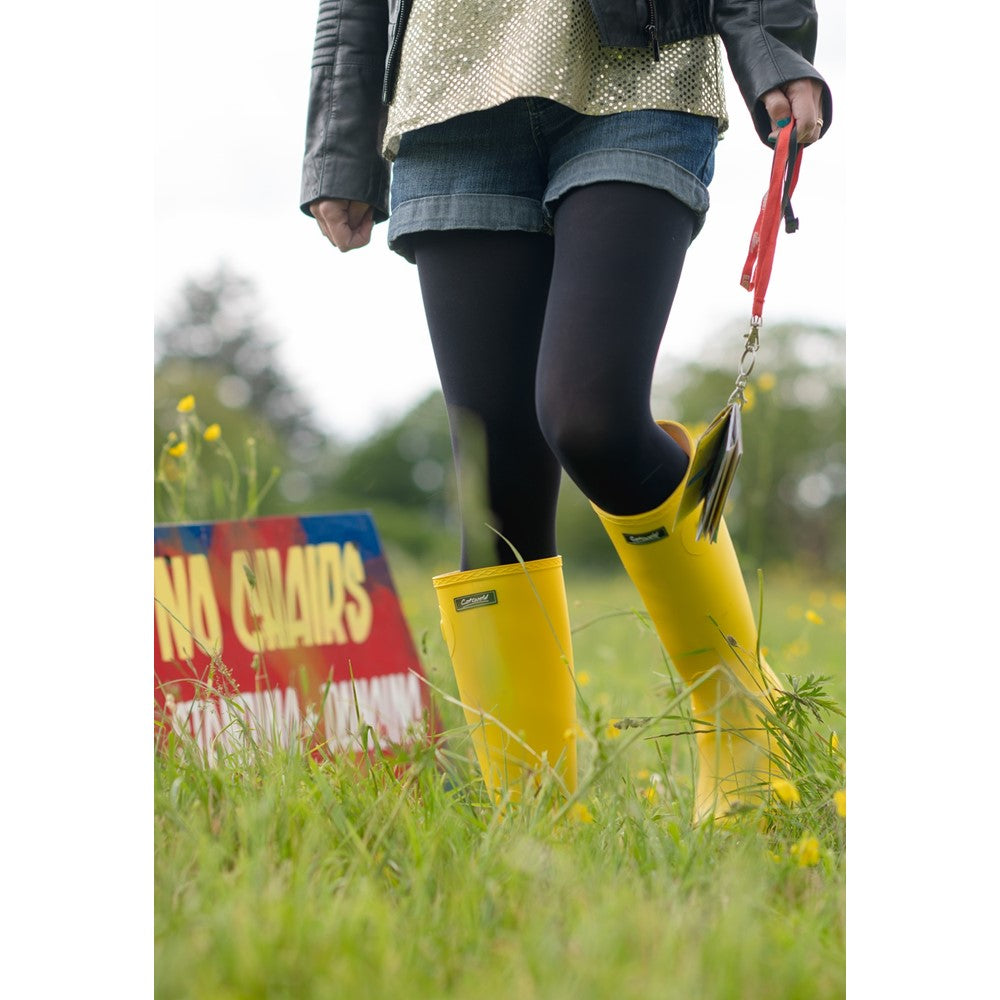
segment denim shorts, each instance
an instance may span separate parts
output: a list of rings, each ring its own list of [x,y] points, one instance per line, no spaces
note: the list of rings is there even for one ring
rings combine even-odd
[[[545,98],[517,98],[494,108],[468,113],[403,134],[392,171],[388,246],[411,262],[414,258],[407,236],[420,231],[458,229],[518,230],[551,233],[553,216],[558,200],[574,188],[597,182],[620,181],[643,184],[668,191],[696,214],[695,234],[701,230],[709,204],[708,187],[712,176],[718,135],[716,118],[663,110],[642,110],[603,115],[585,115]]]

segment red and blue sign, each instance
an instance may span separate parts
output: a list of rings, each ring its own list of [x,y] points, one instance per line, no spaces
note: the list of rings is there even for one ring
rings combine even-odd
[[[259,746],[305,746],[335,750],[358,749],[362,727],[373,726],[384,744],[406,744],[428,732],[431,706],[422,671],[371,515],[365,511],[338,514],[159,525],[154,530],[155,697],[159,715],[176,731],[195,740],[210,760],[251,739]]]

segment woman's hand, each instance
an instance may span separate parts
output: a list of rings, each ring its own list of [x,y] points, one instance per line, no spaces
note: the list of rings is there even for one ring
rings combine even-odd
[[[343,253],[369,244],[373,225],[373,207],[367,203],[342,199],[320,199],[309,205],[310,211],[316,219],[323,234]]]
[[[778,132],[778,122],[793,116],[796,122],[798,143],[805,146],[819,139],[823,129],[822,110],[822,98],[823,88],[820,81],[810,78],[803,78],[786,82],[779,87],[766,92],[761,99],[770,118],[772,131],[768,139],[776,139]]]

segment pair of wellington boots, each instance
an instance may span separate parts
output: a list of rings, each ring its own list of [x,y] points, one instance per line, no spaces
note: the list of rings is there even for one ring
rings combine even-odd
[[[724,522],[714,542],[695,539],[699,509],[678,520],[680,502],[688,475],[662,505],[643,515],[615,516],[594,507],[641,598],[680,678],[690,690],[698,763],[694,819],[723,816],[760,798],[773,773],[773,745],[763,721],[779,685],[765,662],[757,656],[757,626],[733,546]],[[576,789],[576,698],[569,619],[560,556],[547,559],[446,574],[435,578],[443,631],[485,785],[496,796],[520,797],[529,783],[553,771],[569,793]],[[695,444],[681,424],[662,421],[660,425],[691,457]]]

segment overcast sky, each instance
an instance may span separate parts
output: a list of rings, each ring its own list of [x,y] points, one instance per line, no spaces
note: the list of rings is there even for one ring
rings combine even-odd
[[[416,269],[385,248],[385,225],[377,226],[371,246],[342,256],[325,242],[315,224],[298,211],[299,181],[317,0],[288,0],[280,5],[256,0],[178,0],[156,4],[155,247],[155,296],[157,313],[164,315],[184,278],[206,274],[223,260],[256,282],[265,320],[280,342],[279,358],[308,396],[325,428],[343,437],[358,437],[403,410],[438,384],[418,291]],[[835,113],[830,135],[805,153],[794,205],[801,227],[795,235],[781,233],[765,308],[764,351],[767,323],[793,318],[838,326],[846,322],[844,259],[846,130],[845,17],[841,2],[821,4],[820,39],[816,62],[833,89]],[[690,355],[720,326],[749,316],[750,295],[738,286],[739,275],[770,168],[771,154],[757,139],[732,78],[727,90],[732,128],[719,146],[707,225],[693,245],[661,351],[661,367],[674,355]],[[734,366],[742,341],[736,336]]]

